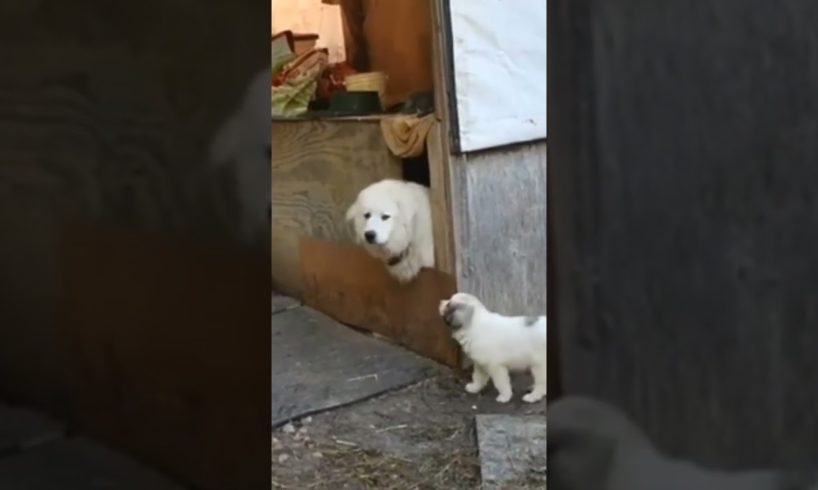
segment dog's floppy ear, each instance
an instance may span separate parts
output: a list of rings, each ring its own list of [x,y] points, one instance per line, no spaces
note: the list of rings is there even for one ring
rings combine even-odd
[[[471,324],[474,313],[474,307],[470,305],[461,303],[457,304],[449,302],[445,308],[442,316],[445,324],[455,330],[469,326]]]
[[[415,207],[408,204],[405,199],[397,198],[395,203],[399,212],[403,218],[404,222],[408,223],[412,222],[415,218]]]
[[[397,199],[395,203],[401,218],[399,222],[411,235],[411,230],[415,228],[415,221],[417,218],[416,207],[409,205],[404,199]]]
[[[357,243],[361,243],[362,238],[359,233],[359,230],[357,230],[355,218],[361,213],[361,209],[357,201],[349,207],[346,213],[345,218],[350,225],[351,234],[353,235],[353,240]]]
[[[346,212],[346,213],[345,217],[347,221],[351,221],[354,220],[355,216],[359,214],[360,210],[360,207],[356,201],[350,206]]]

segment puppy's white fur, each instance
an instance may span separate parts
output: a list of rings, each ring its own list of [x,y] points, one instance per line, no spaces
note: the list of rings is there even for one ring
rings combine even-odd
[[[271,121],[270,102],[271,74],[270,67],[266,67],[256,74],[249,83],[242,99],[239,104],[217,131],[209,149],[209,161],[212,168],[230,167],[235,175],[237,190],[242,212],[240,225],[243,238],[250,241],[270,227],[268,211],[271,203],[270,164],[269,152],[271,143]]]
[[[786,488],[810,490],[818,488],[815,472],[794,473],[769,469],[742,471],[729,471],[707,468],[689,461],[669,457],[658,450],[645,433],[624,414],[611,405],[601,401],[579,396],[566,396],[549,405],[547,414],[548,422],[548,460],[549,482],[553,488],[576,490],[651,490],[656,489],[679,490],[699,489],[706,490],[773,490]]]
[[[346,213],[346,219],[352,222],[356,240],[373,256],[383,261],[391,275],[401,282],[407,282],[413,279],[423,267],[434,267],[434,245],[432,220],[428,188],[415,183],[389,179],[385,179],[370,185],[361,191]]]
[[[514,316],[506,316],[490,311],[475,296],[465,293],[457,293],[448,300],[440,301],[439,312],[445,322],[452,330],[452,334],[462,347],[463,352],[474,362],[472,380],[465,388],[469,393],[479,393],[487,384],[490,379],[498,392],[497,401],[503,403],[508,402],[512,396],[512,390],[509,372],[530,370],[535,381],[532,390],[522,397],[524,401],[531,403],[541,400],[547,393],[546,373],[547,369],[547,325],[545,316],[532,317]]]

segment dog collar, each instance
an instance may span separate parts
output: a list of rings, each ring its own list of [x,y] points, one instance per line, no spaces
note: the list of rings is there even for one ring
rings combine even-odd
[[[399,254],[388,259],[387,261],[387,265],[391,267],[398,265],[406,256],[408,252],[408,248],[407,248]]]

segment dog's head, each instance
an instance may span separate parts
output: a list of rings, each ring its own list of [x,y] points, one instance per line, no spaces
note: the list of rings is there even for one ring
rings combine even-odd
[[[410,229],[411,215],[383,183],[379,182],[368,187],[360,192],[356,200],[347,211],[346,218],[352,222],[357,242],[381,247],[393,254],[402,253],[408,246],[411,238]]]
[[[483,305],[475,296],[465,293],[456,293],[448,300],[441,301],[439,307],[439,312],[445,324],[455,331],[468,327],[471,323],[475,313],[483,309]]]

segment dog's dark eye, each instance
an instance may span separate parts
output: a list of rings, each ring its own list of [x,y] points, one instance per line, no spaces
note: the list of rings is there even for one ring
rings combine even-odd
[[[364,215],[363,215],[365,219],[369,219],[371,215],[371,213],[367,212],[368,213],[364,213]]]
[[[386,214],[382,214],[381,217],[383,221],[385,221],[389,219],[390,217],[390,215]]]

